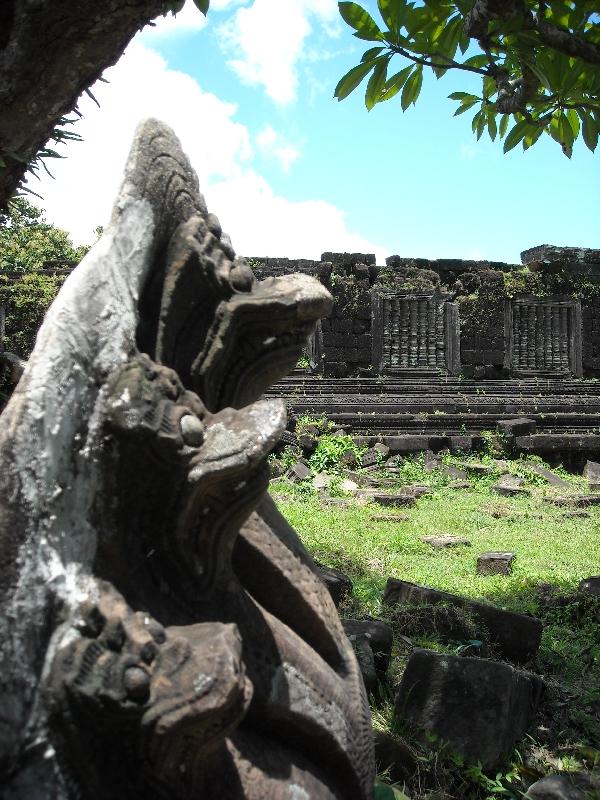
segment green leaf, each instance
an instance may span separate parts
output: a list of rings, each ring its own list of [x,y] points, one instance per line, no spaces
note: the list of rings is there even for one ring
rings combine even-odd
[[[505,140],[503,150],[505,154],[512,149],[522,140],[526,133],[528,125],[527,120],[521,120],[514,125]]]
[[[463,101],[461,105],[457,109],[454,113],[454,116],[457,116],[467,111],[474,105],[480,101],[480,98],[475,97],[471,97],[471,99]]]
[[[403,24],[406,14],[409,10],[407,6],[406,0],[378,0],[378,7],[383,20],[390,30],[398,30]]]
[[[404,85],[409,75],[413,68],[411,64],[388,79],[381,93],[381,101],[387,101],[396,95]]]
[[[492,141],[494,141],[496,137],[497,133],[497,127],[496,116],[494,112],[490,112],[492,113],[488,113],[487,123],[488,129],[488,133]]]
[[[389,62],[389,58],[384,58],[379,60],[368,82],[365,97],[365,106],[369,112],[380,99],[382,91],[385,85],[387,77],[387,70]]]
[[[584,141],[587,147],[594,153],[598,142],[599,132],[598,126],[592,115],[584,111],[579,111],[582,122],[582,133]]]
[[[500,137],[502,138],[505,136],[508,126],[510,115],[504,113],[500,121],[499,130]]]
[[[450,100],[460,100],[462,101],[468,98],[480,99],[475,95],[465,92],[454,92],[447,96]]]
[[[375,66],[375,62],[372,61],[359,64],[353,68],[341,78],[336,87],[334,95],[340,101],[349,95],[361,82],[364,78]]]
[[[473,133],[475,133],[477,129],[477,127],[482,116],[482,110],[479,110],[474,116],[472,120],[472,129]]]
[[[479,117],[476,128],[476,137],[479,141],[487,123],[486,113],[482,110],[481,116]]]
[[[579,134],[580,130],[580,122],[579,117],[575,109],[569,109],[566,114],[571,128],[573,133],[574,140],[576,140]]]
[[[206,16],[210,4],[210,0],[193,0],[196,7]]]
[[[569,119],[565,113],[561,112],[558,119],[558,133],[564,154],[569,158],[571,158],[574,139],[574,132],[571,126]]]
[[[339,12],[346,23],[356,30],[354,34],[357,38],[368,40],[380,40],[382,37],[382,33],[370,14],[358,4],[353,2],[338,2]]]
[[[404,112],[411,103],[415,104],[418,97],[422,86],[423,72],[421,65],[415,67],[405,83],[402,91],[401,100],[401,106]]]
[[[384,49],[383,45],[378,47],[374,47],[367,50],[362,56],[361,61],[363,63],[370,61],[373,61]]]

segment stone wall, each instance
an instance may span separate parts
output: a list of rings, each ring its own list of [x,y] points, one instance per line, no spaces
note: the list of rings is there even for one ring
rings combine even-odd
[[[249,259],[256,276],[262,278],[297,271],[317,276],[335,296],[333,314],[323,320],[319,340],[311,349],[314,369],[332,376],[368,375],[388,371],[433,371],[476,378],[501,378],[519,372],[535,375],[564,374],[594,376],[600,373],[600,250],[541,246],[523,252],[523,264],[451,259],[426,260],[390,256],[382,266],[376,265],[374,254],[324,253],[320,261],[261,258]],[[568,369],[565,355],[549,353],[564,336],[569,337]],[[519,316],[528,297],[528,317]]]

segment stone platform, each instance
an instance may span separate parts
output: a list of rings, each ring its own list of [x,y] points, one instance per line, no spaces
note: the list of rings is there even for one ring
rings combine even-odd
[[[536,432],[515,438],[513,444],[518,451],[537,454],[554,463],[576,468],[588,458],[597,459],[600,452],[600,384],[595,380],[538,378],[477,381],[452,377],[386,375],[374,378],[329,378],[297,371],[274,386],[268,395],[284,397],[294,417],[304,414],[325,415],[339,427],[369,443],[375,437],[383,440],[394,452],[415,452],[428,449],[439,450],[446,446],[468,449],[478,446],[477,439],[483,431],[496,431],[498,421],[525,417],[535,421]]]

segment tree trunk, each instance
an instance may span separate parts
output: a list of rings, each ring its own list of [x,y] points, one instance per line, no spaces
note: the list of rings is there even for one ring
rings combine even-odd
[[[0,4],[0,160],[0,209],[4,207],[24,176],[28,166],[50,137],[61,118],[73,110],[81,93],[98,79],[106,68],[116,63],[134,34],[156,16],[167,11],[172,4],[165,0],[104,0],[100,3],[94,0],[3,0]]]

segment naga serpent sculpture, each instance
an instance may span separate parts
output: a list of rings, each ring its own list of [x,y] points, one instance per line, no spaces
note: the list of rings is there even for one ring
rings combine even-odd
[[[373,768],[370,716],[358,667],[330,596],[319,579],[313,561],[267,494],[268,455],[286,425],[283,403],[259,399],[266,388],[291,368],[315,322],[331,309],[331,297],[315,279],[300,275],[256,281],[247,264],[234,252],[216,217],[208,213],[194,173],[171,130],[151,119],[139,126],[110,223],[101,239],[69,277],[47,315],[22,378],[0,420],[0,786],[6,799],[204,798],[261,800],[364,799],[372,798]]]

